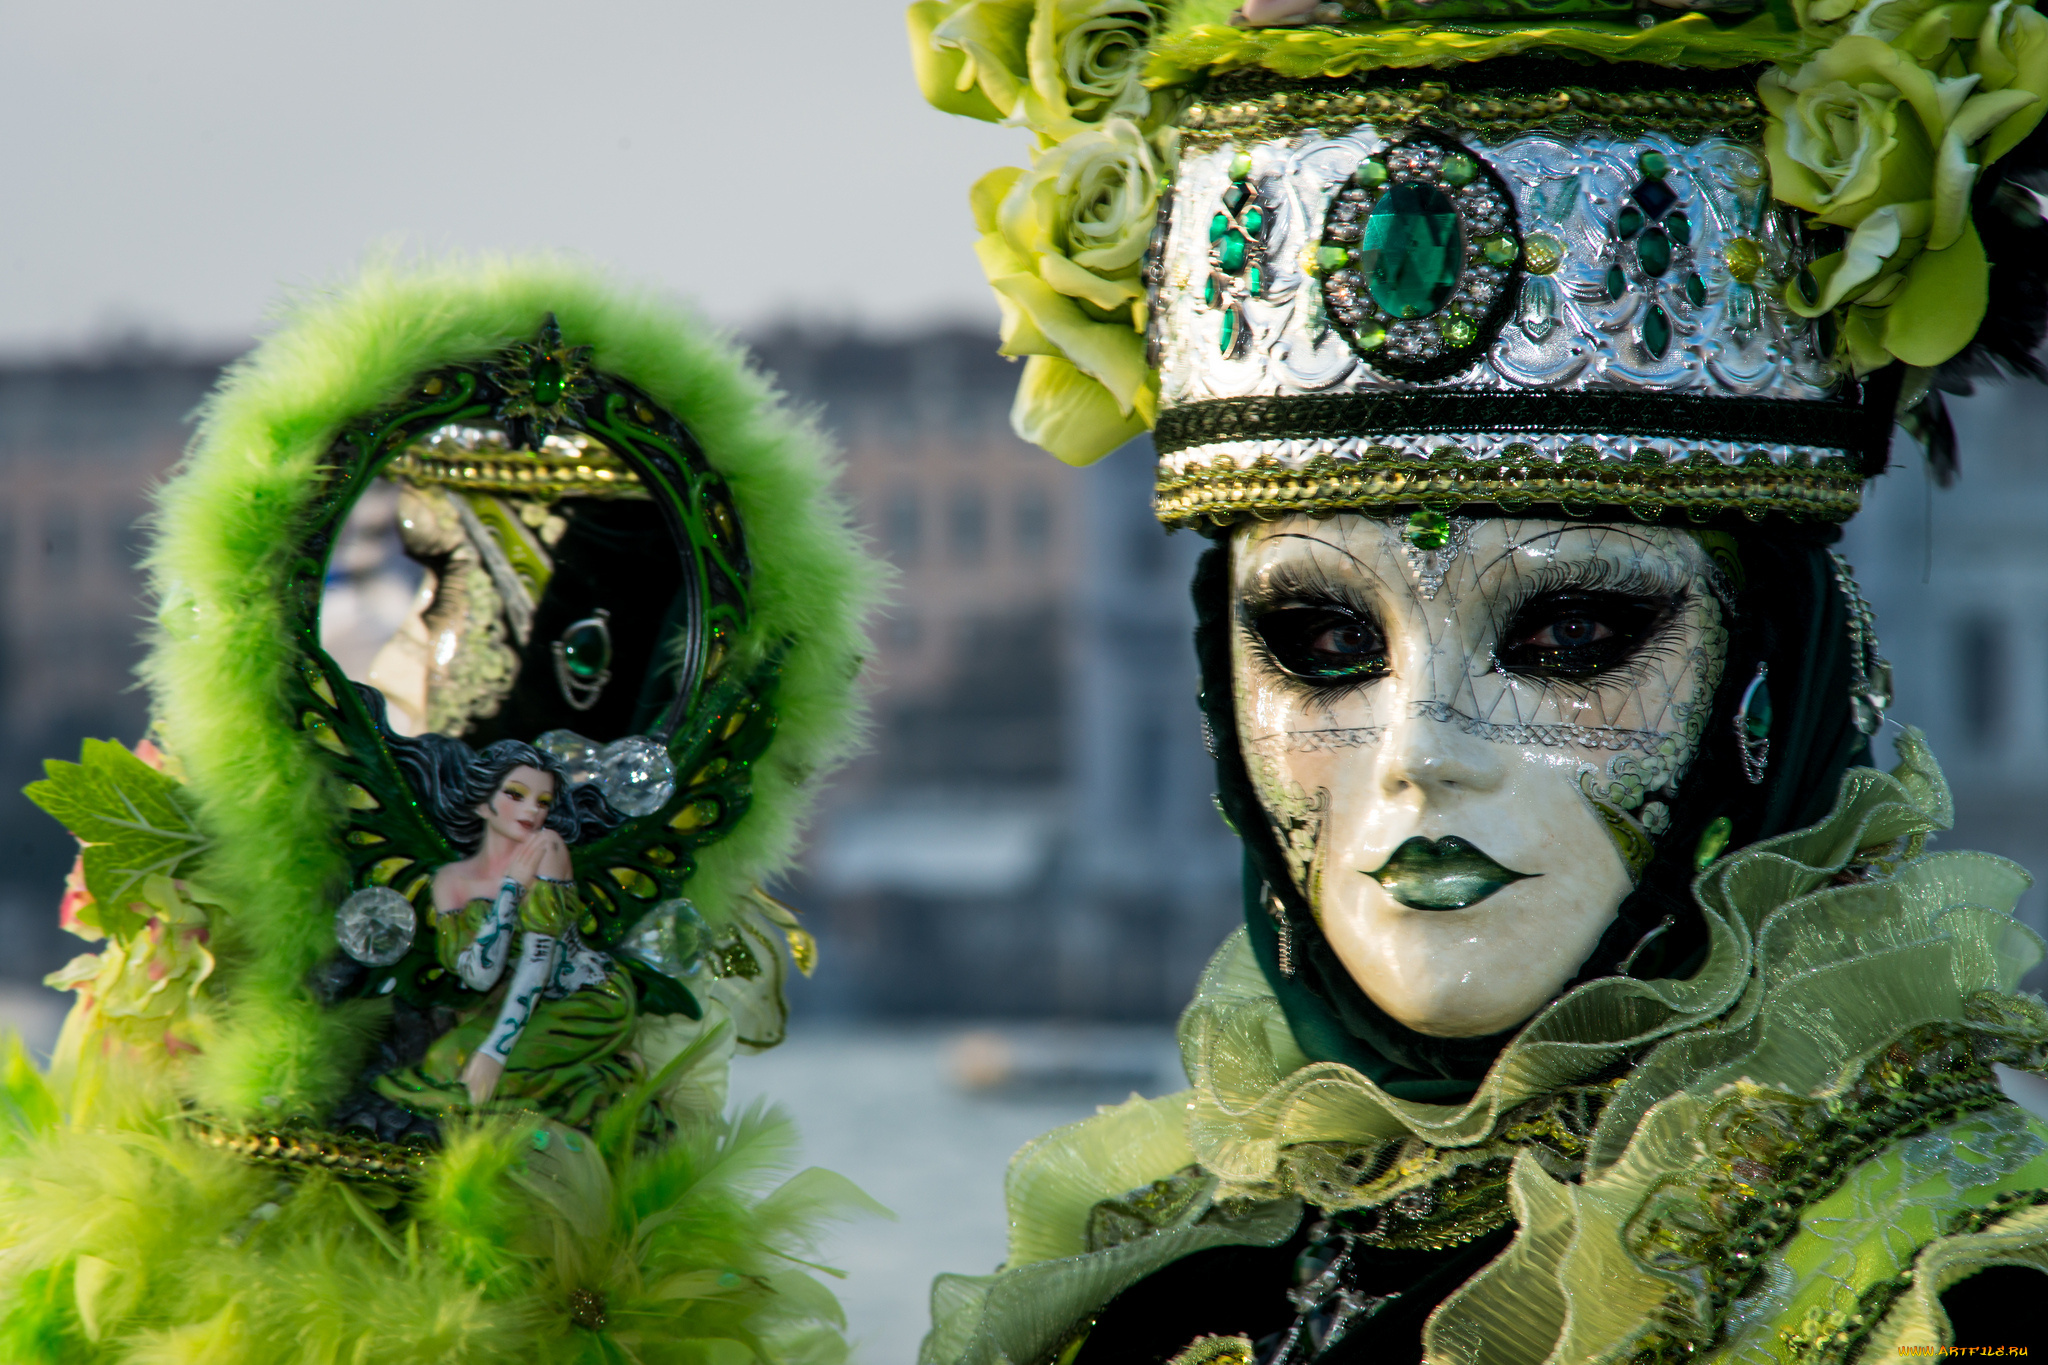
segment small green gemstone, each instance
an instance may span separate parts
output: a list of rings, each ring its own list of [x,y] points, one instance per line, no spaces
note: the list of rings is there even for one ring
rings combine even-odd
[[[1686,277],[1683,285],[1685,296],[1694,307],[1701,307],[1706,303],[1707,294],[1703,279],[1696,273],[1689,273]]]
[[[1262,289],[1262,271],[1259,265],[1251,265],[1246,272],[1246,286],[1249,294],[1254,297],[1260,296]]]
[[[1471,182],[1477,173],[1477,166],[1471,157],[1461,154],[1454,154],[1445,158],[1440,171],[1441,178],[1445,183],[1455,187],[1466,185]]]
[[[1638,158],[1639,169],[1643,176],[1655,179],[1662,179],[1669,173],[1671,166],[1669,159],[1661,152],[1650,150],[1640,154]]]
[[[534,402],[542,404],[554,404],[562,398],[565,387],[565,374],[561,360],[551,355],[543,355],[532,363],[529,372],[531,380],[531,391]]]
[[[1383,326],[1368,323],[1351,335],[1356,348],[1363,352],[1376,351],[1385,345],[1389,335]]]
[[[1696,871],[1703,871],[1722,855],[1732,835],[1732,820],[1724,815],[1713,820],[1702,833],[1694,855],[1694,866]]]
[[[1816,304],[1819,296],[1817,282],[1808,267],[1802,266],[1796,275],[1796,286],[1801,297],[1809,306]]]
[[[1231,212],[1237,211],[1246,201],[1249,197],[1250,191],[1244,184],[1233,184],[1222,194],[1222,202],[1225,209]]]
[[[1228,214],[1219,211],[1212,218],[1209,228],[1209,238],[1211,242],[1218,241],[1231,226],[1231,220]]]
[[[1239,330],[1239,321],[1238,312],[1234,307],[1223,312],[1219,340],[1219,352],[1227,356],[1235,347]]]
[[[1477,327],[1468,317],[1453,313],[1444,316],[1439,323],[1439,331],[1447,345],[1457,348],[1469,346],[1477,339]]]
[[[1245,232],[1252,237],[1257,237],[1263,234],[1264,218],[1263,210],[1257,206],[1253,206],[1246,209],[1241,216],[1241,221]]]
[[[1204,301],[1209,307],[1214,307],[1218,304],[1220,297],[1221,285],[1217,276],[1212,273],[1206,279],[1204,289]]]
[[[1247,254],[1247,241],[1242,233],[1233,229],[1225,232],[1218,249],[1218,263],[1221,269],[1228,273],[1236,273],[1244,267]]]
[[[1317,249],[1315,256],[1315,263],[1319,271],[1326,273],[1342,269],[1349,263],[1350,253],[1346,247],[1322,246]]]
[[[1667,215],[1663,222],[1663,226],[1675,245],[1683,247],[1691,244],[1692,237],[1691,226],[1688,216],[1682,210]]]
[[[1644,218],[1641,210],[1632,204],[1623,207],[1617,217],[1616,228],[1619,235],[1625,238],[1633,236],[1643,228]]]
[[[565,670],[580,681],[593,680],[608,670],[611,662],[611,648],[608,634],[595,624],[578,624],[561,639],[561,658]]]
[[[1361,188],[1370,189],[1378,188],[1387,182],[1389,173],[1385,164],[1377,160],[1366,160],[1357,167],[1352,176],[1353,183]]]
[[[1641,328],[1641,342],[1653,358],[1661,359],[1668,349],[1671,339],[1671,330],[1668,318],[1661,306],[1652,304],[1648,309]]]
[[[1518,253],[1519,249],[1513,238],[1506,234],[1498,234],[1480,239],[1478,245],[1485,260],[1494,265],[1505,266],[1511,263]]]
[[[1252,159],[1248,151],[1238,151],[1229,164],[1228,174],[1231,181],[1242,182],[1249,176],[1252,168]]]
[[[1743,701],[1742,719],[1744,731],[1751,740],[1760,740],[1767,738],[1770,732],[1773,716],[1772,702],[1767,684],[1762,677],[1757,677],[1747,693]]]
[[[1412,547],[1426,552],[1440,550],[1447,543],[1449,534],[1449,522],[1447,517],[1438,512],[1425,509],[1414,513],[1409,517],[1404,537]]]
[[[1610,265],[1605,277],[1605,286],[1607,297],[1611,300],[1619,300],[1626,293],[1627,285],[1624,273],[1619,265]]]
[[[1637,239],[1636,246],[1638,261],[1644,272],[1654,277],[1662,275],[1670,266],[1672,251],[1670,240],[1661,228],[1652,227]]]

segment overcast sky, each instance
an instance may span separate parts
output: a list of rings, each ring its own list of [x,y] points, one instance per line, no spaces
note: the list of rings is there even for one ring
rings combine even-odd
[[[245,344],[282,288],[336,282],[382,243],[414,250],[564,248],[619,268],[627,277],[695,299],[717,321],[741,326],[788,318],[892,330],[932,319],[993,319],[972,251],[965,190],[980,171],[1022,158],[1022,134],[940,114],[922,104],[909,71],[900,0],[642,0],[271,3],[213,0],[187,5],[97,2],[8,5],[0,78],[6,137],[0,156],[0,355],[77,351],[137,331],[159,342],[216,350]]]

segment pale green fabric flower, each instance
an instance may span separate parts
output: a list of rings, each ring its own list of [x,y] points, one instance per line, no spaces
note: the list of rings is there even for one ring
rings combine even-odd
[[[2048,19],[2011,0],[1927,6],[1919,0],[1881,0],[1851,16],[1851,31],[1794,73],[1767,72],[1758,90],[1772,116],[1765,135],[1775,197],[1826,223],[1853,229],[1845,248],[1812,264],[1812,293],[1788,282],[1784,301],[1808,318],[1843,309],[1843,334],[1852,368],[1863,374],[1898,359],[1923,367],[1939,364],[1966,347],[1984,315],[1989,266],[1969,217],[1970,196],[1981,170],[2032,130],[2048,103]],[[1958,39],[1972,39],[1967,70]]]
[[[1088,463],[1149,426],[1157,407],[1156,381],[1144,357],[1143,255],[1156,214],[1158,174],[1152,147],[1134,124],[1118,119],[1073,135],[1038,157],[1032,169],[1004,168],[978,181],[972,197],[981,239],[976,248],[1003,312],[1002,349],[1005,354],[1032,357],[1012,415],[1018,431],[1070,463]]]
[[[1141,83],[1145,54],[1157,18],[1147,0],[921,0],[910,9],[910,36],[921,85],[929,102],[950,112],[1019,123],[1038,133],[1044,145],[1120,117],[1151,125],[1155,98]]]

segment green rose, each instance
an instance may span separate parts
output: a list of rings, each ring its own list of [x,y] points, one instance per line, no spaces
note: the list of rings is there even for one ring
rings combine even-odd
[[[1144,357],[1145,299],[1140,270],[1156,214],[1158,174],[1153,148],[1134,123],[1116,118],[1076,134],[1039,155],[1031,169],[1003,168],[978,181],[971,196],[981,238],[976,249],[1002,309],[1002,353],[1033,358],[1012,417],[1019,431],[1049,433],[1051,437],[1026,435],[1070,463],[1087,464],[1150,425],[1156,409],[1156,381]]]
[[[1813,293],[1788,283],[1784,301],[1808,318],[1846,308],[1843,333],[1853,367],[1863,373],[1897,358],[1915,365],[1937,365],[1967,345],[1983,315],[1988,267],[1969,216],[1969,196],[1981,169],[2025,136],[2048,106],[2048,22],[2032,10],[2001,0],[1996,5],[1960,4],[1893,13],[1907,22],[1891,43],[1865,32],[1844,36],[1795,73],[1768,72],[1758,90],[1772,116],[1765,135],[1775,198],[1811,213],[1815,221],[1853,229],[1846,248],[1812,264]],[[1952,33],[1961,21],[1974,22],[1972,68],[1965,74]]]
[[[909,9],[910,36],[921,87],[929,101],[950,112],[1025,124],[1049,143],[1117,117],[1152,124],[1155,97],[1142,83],[1143,67],[1156,16],[1145,0],[922,0]]]

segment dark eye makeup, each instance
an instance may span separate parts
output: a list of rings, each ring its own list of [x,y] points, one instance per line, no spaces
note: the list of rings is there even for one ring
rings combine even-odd
[[[1501,635],[1494,657],[1503,670],[1528,677],[1591,680],[1628,663],[1675,613],[1679,596],[1566,590],[1541,593],[1521,604]]]
[[[1271,658],[1287,674],[1312,683],[1349,684],[1386,676],[1388,669],[1386,640],[1378,624],[1369,617],[1348,608],[1331,605],[1285,606],[1260,614],[1253,626]]]

